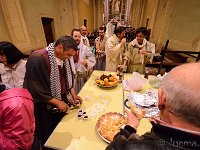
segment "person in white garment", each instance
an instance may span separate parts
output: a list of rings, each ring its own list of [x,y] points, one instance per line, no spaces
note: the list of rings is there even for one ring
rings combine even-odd
[[[113,71],[113,72],[117,71],[119,65],[123,63],[123,54],[125,53],[126,43],[126,38],[124,38],[125,34],[125,29],[122,27],[117,27],[119,28],[115,29],[114,33],[107,41],[105,49],[106,57],[106,65],[105,70],[108,71]]]
[[[81,38],[81,43],[82,43],[88,47],[90,48],[90,44],[88,39],[87,36],[87,28],[85,26],[81,26],[80,28]]]
[[[10,85],[10,87],[18,87],[22,88],[24,80],[25,73],[26,71],[25,67],[26,63],[26,60],[23,60],[24,55],[23,54],[18,48],[11,43],[6,41],[2,41],[4,42],[0,42],[0,77],[2,81],[2,83]]]
[[[81,89],[87,80],[89,75],[89,70],[96,64],[95,55],[91,52],[89,48],[81,42],[81,34],[79,29],[73,29],[71,33],[71,35],[75,40],[78,45],[79,50],[76,53],[71,60],[72,69],[75,76],[75,91],[78,93]]]
[[[105,35],[107,38],[107,39],[111,37],[114,33],[114,31],[116,28],[121,26],[120,22],[117,20],[117,17],[114,17],[111,21],[110,20],[106,26],[106,31]]]

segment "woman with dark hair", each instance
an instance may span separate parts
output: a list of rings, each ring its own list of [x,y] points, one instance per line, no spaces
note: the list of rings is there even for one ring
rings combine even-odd
[[[11,85],[13,87],[22,87],[23,85],[25,73],[26,70],[25,69],[26,62],[27,61],[23,60],[24,55],[23,54],[18,48],[11,43],[6,41],[2,41],[4,42],[0,42],[0,74],[2,82],[3,83]]]
[[[151,62],[154,54],[155,54],[155,44],[149,42],[144,38],[146,34],[146,29],[145,27],[141,27],[136,30],[136,38],[132,41],[129,43],[128,48],[123,59],[124,60],[124,64],[120,66],[119,67],[123,68],[126,64],[127,66],[127,72],[131,73],[134,72],[138,72],[142,74],[146,73],[145,72],[145,65],[147,62]]]
[[[125,28],[124,28],[120,26],[116,28],[113,35],[108,39],[105,47],[106,59],[106,65],[105,70],[108,71],[117,71],[117,66],[121,64],[123,60],[122,61],[122,56],[125,50],[126,40],[126,38],[124,38],[125,34]]]

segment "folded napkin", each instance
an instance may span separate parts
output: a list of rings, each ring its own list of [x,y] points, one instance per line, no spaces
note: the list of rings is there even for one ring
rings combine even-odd
[[[133,74],[132,78],[125,80],[121,83],[123,83],[123,86],[124,90],[133,91],[138,91],[142,89],[146,84],[148,80],[143,77],[144,76],[136,72],[133,72]]]

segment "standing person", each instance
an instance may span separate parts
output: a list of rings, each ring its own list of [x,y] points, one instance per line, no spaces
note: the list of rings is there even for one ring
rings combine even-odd
[[[151,62],[154,54],[155,54],[155,44],[148,42],[144,37],[146,33],[146,29],[147,28],[141,27],[136,30],[136,38],[132,41],[129,43],[128,48],[123,59],[124,59],[124,62],[122,66],[119,66],[123,68],[126,64],[127,66],[127,72],[131,73],[134,72],[138,72],[142,74],[146,73],[145,72],[145,66],[147,62]]]
[[[151,117],[152,130],[148,133],[143,134],[145,135],[140,136],[135,133],[139,124],[139,120],[133,112],[127,112],[127,125],[122,126],[121,130],[114,138],[114,139],[106,149],[107,150],[133,150],[137,149],[150,150],[199,150],[200,140],[200,91],[199,93],[200,86],[200,82],[199,78],[200,74],[200,63],[189,63],[177,67],[168,73],[162,81],[161,85],[158,91],[158,107],[160,111],[159,117]]]
[[[107,23],[106,27],[106,31],[105,35],[108,39],[109,38],[113,35],[114,31],[116,28],[121,26],[120,22],[117,20],[117,17],[114,17],[112,20]]]
[[[123,56],[124,51],[125,53],[126,38],[124,38],[125,34],[125,29],[122,27],[117,27],[117,29],[115,29],[114,33],[107,41],[105,49],[106,57],[106,65],[105,70],[108,71],[116,71],[118,67],[122,62]]]
[[[30,94],[26,89],[18,88],[14,88],[7,90],[6,89],[5,85],[1,84],[0,85],[0,137],[0,149],[3,150],[29,150],[31,149],[34,138],[35,123],[34,114],[34,109],[31,95]]]
[[[90,50],[90,49],[81,42],[81,34],[79,29],[73,29],[71,33],[71,35],[74,39],[78,45],[78,51],[77,49],[76,53],[73,58],[74,60],[72,64],[72,65],[74,69],[72,69],[76,71],[74,73],[75,75],[75,82],[76,80],[75,86],[76,92],[79,92],[87,80],[89,75],[89,71],[95,64],[96,63],[95,56]]]
[[[90,48],[90,44],[88,39],[87,36],[87,28],[85,26],[81,26],[83,27],[80,27],[81,37],[81,43],[82,43],[88,47],[89,48]]]
[[[20,50],[11,43],[6,41],[2,42],[0,42],[0,77],[2,81],[3,82],[1,83],[8,84],[12,87],[23,87],[24,78],[26,70],[25,68],[26,62],[27,61],[23,60],[24,55],[23,54]]]
[[[26,69],[27,70],[25,76],[24,84],[24,88],[27,88],[33,97],[34,101],[34,106],[36,122],[36,133],[42,145],[44,144],[56,126],[65,114],[71,104],[75,105],[83,100],[75,94],[73,87],[73,75],[70,63],[69,58],[75,54],[77,49],[77,45],[75,41],[72,37],[68,36],[62,36],[54,43],[50,43],[46,48],[32,52],[27,62]]]
[[[104,72],[105,68],[105,63],[106,59],[105,50],[105,46],[107,39],[105,35],[106,28],[104,27],[100,27],[99,30],[99,38],[98,36],[95,40],[96,54],[97,61],[96,65],[98,70],[103,70]]]

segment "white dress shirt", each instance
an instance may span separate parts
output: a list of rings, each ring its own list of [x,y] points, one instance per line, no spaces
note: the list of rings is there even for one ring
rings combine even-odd
[[[22,88],[23,86],[24,78],[26,70],[25,65],[26,67],[26,62],[28,61],[24,60],[22,60],[22,59],[13,66],[12,67],[6,66],[5,65],[0,63],[0,73],[2,81],[2,83],[8,84],[13,87],[20,87]]]

